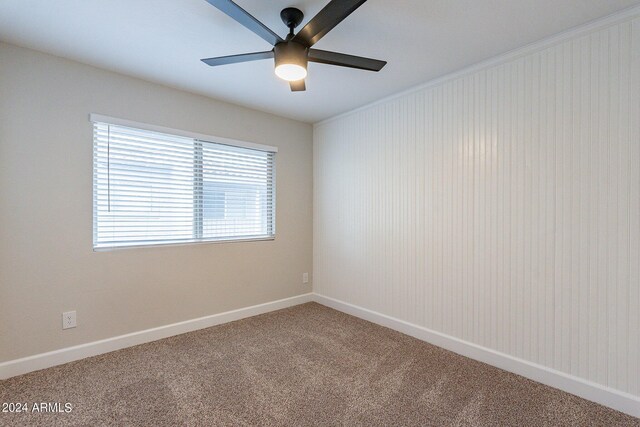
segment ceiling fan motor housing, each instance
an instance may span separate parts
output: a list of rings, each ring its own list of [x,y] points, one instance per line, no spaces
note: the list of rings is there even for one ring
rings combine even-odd
[[[300,66],[306,69],[308,62],[308,50],[306,46],[293,41],[289,41],[287,42],[279,43],[274,47],[275,61],[275,67],[286,64],[292,64]]]

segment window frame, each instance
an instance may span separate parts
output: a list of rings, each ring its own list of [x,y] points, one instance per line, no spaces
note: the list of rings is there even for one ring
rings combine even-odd
[[[93,113],[88,116],[93,129],[94,123],[126,127],[144,131],[155,132],[174,136],[190,138],[194,140],[194,162],[196,162],[197,151],[196,146],[200,146],[201,151],[203,143],[210,143],[273,153],[272,176],[272,208],[269,213],[274,217],[269,223],[271,235],[260,237],[235,237],[206,239],[202,237],[202,225],[194,224],[193,239],[170,242],[154,242],[142,244],[121,244],[109,246],[96,246],[96,228],[97,218],[94,207],[92,211],[93,220],[92,225],[92,244],[94,252],[141,248],[148,248],[164,246],[178,246],[198,244],[213,244],[239,242],[271,241],[276,239],[276,208],[277,202],[276,166],[278,147],[223,137],[215,136],[150,124]],[[92,149],[92,203],[95,204],[95,193],[96,189],[95,176],[95,154]],[[194,210],[198,208],[196,199],[194,201]],[[194,168],[194,179],[198,179],[195,172],[197,168]],[[95,144],[93,135],[91,144]],[[202,185],[202,177],[199,177]]]

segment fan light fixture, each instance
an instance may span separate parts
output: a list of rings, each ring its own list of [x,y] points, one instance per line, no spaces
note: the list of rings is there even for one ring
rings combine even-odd
[[[299,65],[293,64],[283,64],[275,67],[275,74],[280,78],[287,81],[297,81],[306,78],[307,74],[307,70]]]
[[[306,47],[298,43],[292,41],[277,44],[274,48],[275,62],[275,74],[280,78],[287,81],[296,81],[304,79],[307,75],[308,53]]]

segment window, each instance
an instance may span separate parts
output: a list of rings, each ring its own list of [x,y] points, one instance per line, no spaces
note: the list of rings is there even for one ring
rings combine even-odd
[[[270,147],[193,134],[92,115],[94,133],[93,240],[94,249],[119,247],[217,241],[273,239],[275,235],[275,190],[274,173],[275,147]]]

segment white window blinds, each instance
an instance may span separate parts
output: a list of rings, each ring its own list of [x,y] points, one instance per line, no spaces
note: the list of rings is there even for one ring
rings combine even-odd
[[[94,215],[93,232],[95,249],[118,247],[214,241],[272,239],[275,234],[275,209],[274,152],[217,143],[186,136],[182,136],[102,122],[94,121],[94,168],[93,207]]]

